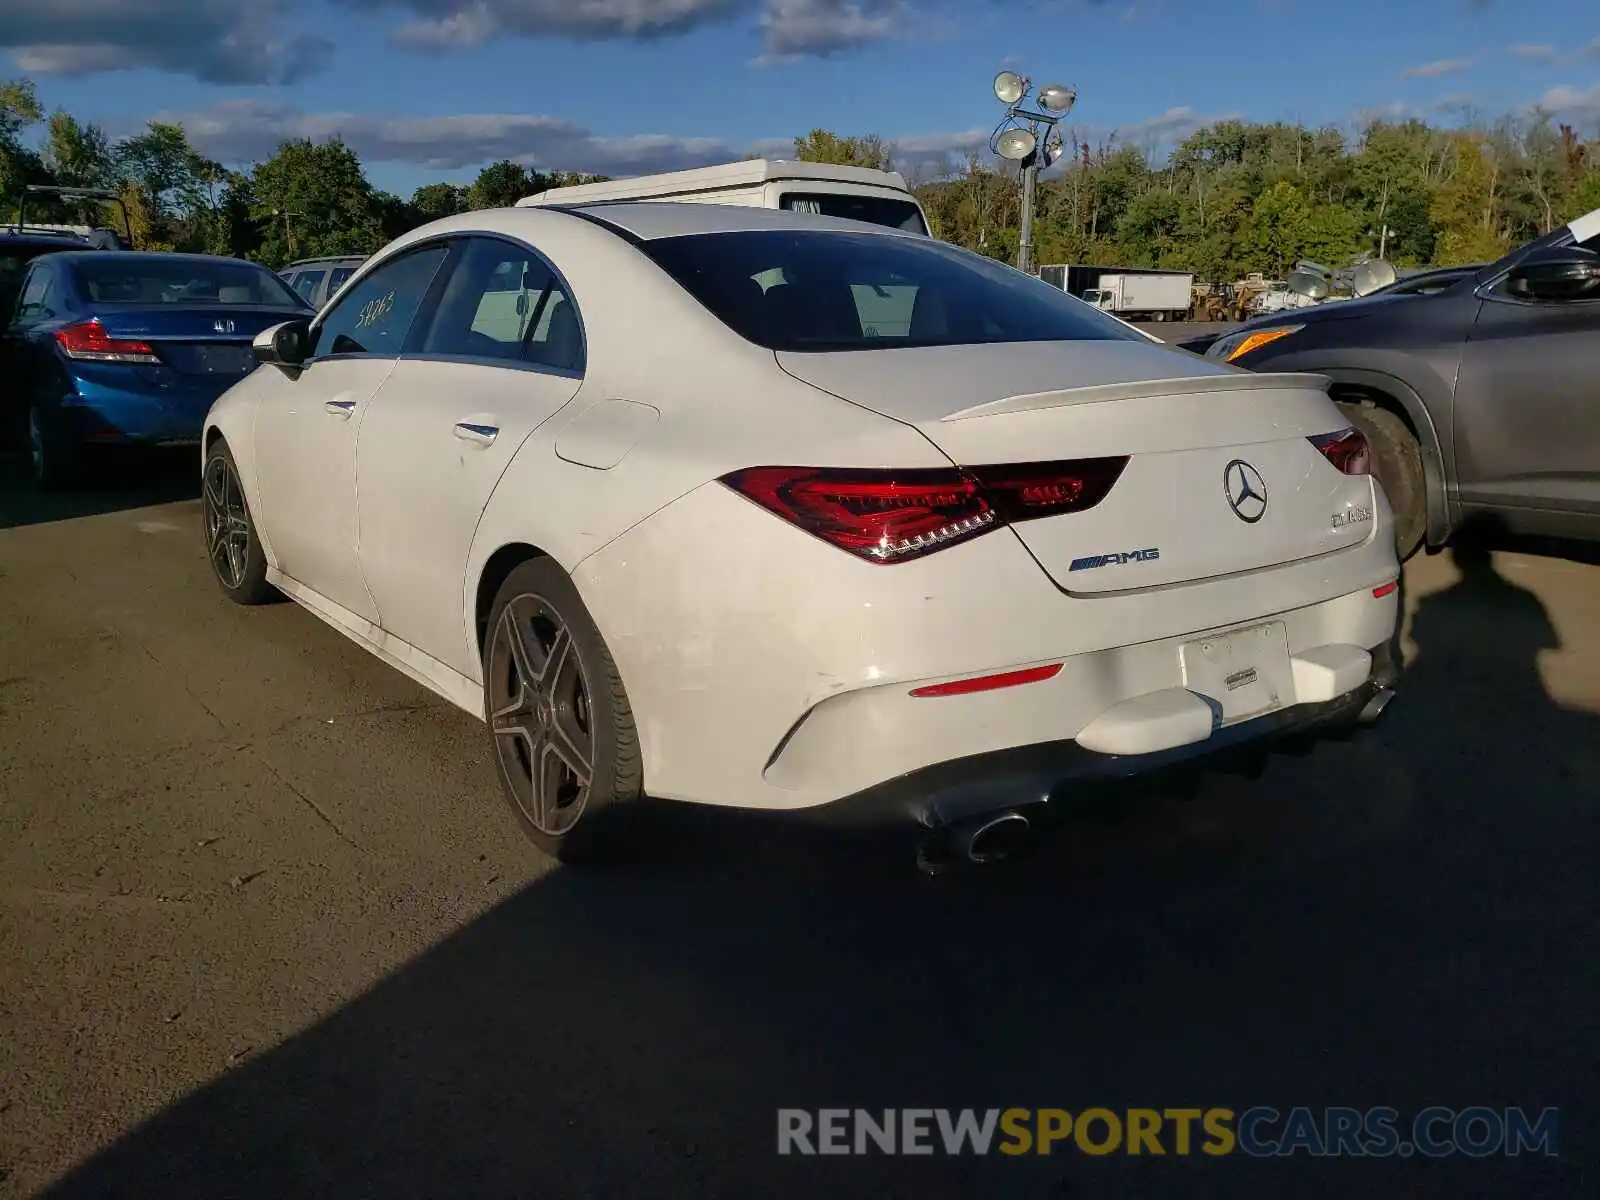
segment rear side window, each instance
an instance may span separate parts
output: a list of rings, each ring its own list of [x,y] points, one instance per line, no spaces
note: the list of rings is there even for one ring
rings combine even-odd
[[[333,295],[354,273],[356,268],[352,267],[339,267],[332,270],[327,290],[329,296]]]
[[[308,270],[300,273],[295,279],[293,285],[295,290],[301,297],[309,302],[313,299],[318,285],[324,276],[324,272],[320,270]]]
[[[1073,340],[1145,340],[1139,333],[1047,284],[994,261],[927,238],[820,231],[767,231],[685,235],[643,243],[642,250],[724,323],[745,339],[775,351],[844,351],[876,348]]]
[[[52,281],[50,270],[42,267],[33,272],[28,278],[21,295],[15,318],[17,322],[32,322],[42,320],[52,315],[50,304],[50,297]]]

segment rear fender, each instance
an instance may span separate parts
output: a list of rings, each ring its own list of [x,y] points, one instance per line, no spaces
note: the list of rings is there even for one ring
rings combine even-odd
[[[1438,546],[1448,539],[1455,523],[1455,515],[1451,502],[1441,439],[1430,412],[1417,392],[1399,378],[1382,372],[1351,368],[1331,368],[1317,371],[1337,385],[1343,385],[1381,394],[1391,399],[1399,406],[1418,435],[1426,483],[1427,529],[1425,541],[1431,546]]]

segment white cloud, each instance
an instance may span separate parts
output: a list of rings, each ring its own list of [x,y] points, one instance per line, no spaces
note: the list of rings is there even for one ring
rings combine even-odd
[[[1515,44],[1509,48],[1512,55],[1525,61],[1533,62],[1554,63],[1558,57],[1558,53],[1553,46],[1545,44]]]
[[[585,40],[640,40],[683,33],[701,25],[724,20],[751,7],[755,0],[336,0],[345,7],[366,12],[401,12],[413,18],[392,30],[393,39],[404,47],[422,50],[446,50],[472,46],[503,37],[561,37]]]
[[[1595,38],[1565,55],[1549,44],[1518,44],[1510,47],[1510,54],[1524,61],[1534,64],[1572,66],[1600,59],[1600,38]]]
[[[153,114],[152,119],[182,123],[197,150],[230,165],[241,166],[271,157],[283,140],[342,138],[366,163],[401,163],[443,173],[469,170],[505,158],[536,169],[590,172],[620,177],[735,161],[750,155],[782,159],[793,156],[792,137],[734,140],[716,136],[689,137],[663,134],[600,135],[578,121],[541,114],[462,114],[434,117],[400,117],[334,112],[308,112],[283,104],[240,98],[201,111],[169,111]],[[971,153],[986,155],[990,129],[977,127],[962,131],[910,134],[889,140],[895,168],[924,180],[947,174]],[[1236,116],[1203,116],[1190,108],[1175,108],[1157,116],[1113,129],[1082,126],[1062,130],[1067,140],[1095,142],[1114,135],[1120,144],[1170,145],[1200,127]]]
[[[911,14],[903,0],[769,0],[760,20],[763,37],[763,54],[758,61],[769,64],[790,61],[797,58],[823,56],[903,34],[908,27]]]
[[[1455,58],[1439,60],[1406,68],[1401,73],[1403,77],[1414,78],[1432,78],[1467,70],[1476,64],[1476,58]]]
[[[1600,124],[1600,83],[1583,88],[1563,85],[1549,89],[1540,96],[1533,106],[1545,113],[1567,121],[1582,124]]]

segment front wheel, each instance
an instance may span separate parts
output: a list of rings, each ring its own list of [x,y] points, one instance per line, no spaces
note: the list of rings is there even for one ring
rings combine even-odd
[[[1372,449],[1374,473],[1382,485],[1394,515],[1396,550],[1401,562],[1405,561],[1420,547],[1426,532],[1426,482],[1419,443],[1403,420],[1393,412],[1364,400],[1339,402],[1338,406],[1351,423],[1365,435]]]
[[[620,806],[641,796],[642,762],[634,720],[617,667],[568,575],[550,559],[533,559],[513,569],[493,601],[484,641],[485,712],[505,797],[525,834],[540,848],[564,862],[590,861],[605,852]]]

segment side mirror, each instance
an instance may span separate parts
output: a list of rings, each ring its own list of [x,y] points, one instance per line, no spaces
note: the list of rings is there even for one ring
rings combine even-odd
[[[252,353],[256,363],[275,366],[294,375],[309,357],[311,342],[309,320],[294,319],[268,328],[255,336],[252,343]]]
[[[1521,299],[1544,301],[1600,300],[1600,256],[1578,247],[1561,247],[1536,254],[1513,268],[1505,281],[1508,294]]]

